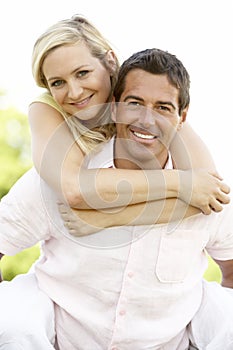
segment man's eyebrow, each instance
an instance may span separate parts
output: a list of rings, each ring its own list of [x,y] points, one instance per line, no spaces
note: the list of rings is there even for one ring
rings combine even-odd
[[[133,95],[129,95],[125,97],[123,101],[123,102],[127,102],[127,100],[133,100],[131,99],[139,101],[144,102],[144,99],[138,96]]]
[[[123,102],[127,102],[127,100],[134,100],[142,102],[144,102],[144,99],[141,97],[133,95],[129,95],[124,98]],[[176,109],[176,108],[174,104],[172,102],[168,101],[157,101],[156,104],[159,105],[167,105],[171,106],[175,111]]]

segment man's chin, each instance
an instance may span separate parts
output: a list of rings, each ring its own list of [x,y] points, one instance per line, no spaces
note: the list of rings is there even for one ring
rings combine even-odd
[[[154,169],[161,169],[161,167],[160,163],[155,154],[144,148],[144,149],[137,148],[137,150],[136,147],[130,152],[130,155],[129,159],[131,163],[135,164],[135,167],[137,167],[137,169],[151,170]]]

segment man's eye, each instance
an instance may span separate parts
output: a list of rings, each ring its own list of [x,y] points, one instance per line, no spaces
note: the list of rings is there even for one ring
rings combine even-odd
[[[141,113],[139,112],[143,109],[141,108],[144,108],[142,104],[140,102],[136,101],[128,101],[125,105],[126,110],[136,113]]]
[[[159,110],[167,112],[165,111],[170,112],[171,112],[171,109],[167,106],[162,105],[158,107]]]
[[[126,106],[127,109],[133,111],[138,111],[141,106],[139,102],[137,101],[129,101]]]
[[[134,107],[139,106],[142,105],[137,101],[130,101],[129,103],[128,101],[128,106],[131,106],[133,107],[136,106]]]

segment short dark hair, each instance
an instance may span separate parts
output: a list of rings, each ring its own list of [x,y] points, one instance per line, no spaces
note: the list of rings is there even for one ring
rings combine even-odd
[[[180,60],[178,60],[176,56],[160,49],[152,48],[153,49],[148,49],[135,53],[125,61],[121,66],[119,71],[118,80],[114,90],[114,95],[116,102],[119,102],[122,94],[125,88],[125,83],[126,77],[129,72],[134,69],[141,69],[152,74],[165,75],[169,78],[168,79],[172,85],[179,89],[179,115],[181,115],[182,111],[189,105],[190,101],[189,89],[190,87],[190,78],[188,73],[186,69]]]

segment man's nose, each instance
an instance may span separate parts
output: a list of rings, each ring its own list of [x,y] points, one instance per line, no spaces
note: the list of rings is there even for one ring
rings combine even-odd
[[[76,100],[81,96],[83,92],[83,88],[79,82],[75,81],[71,81],[70,83],[69,81],[68,88],[68,94],[69,98],[73,99],[71,100]]]
[[[143,108],[140,113],[139,122],[142,126],[147,127],[149,127],[155,124],[155,119],[153,114],[153,110],[149,108]]]

